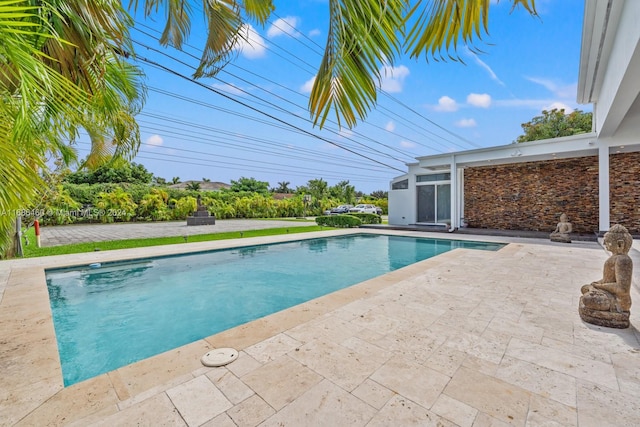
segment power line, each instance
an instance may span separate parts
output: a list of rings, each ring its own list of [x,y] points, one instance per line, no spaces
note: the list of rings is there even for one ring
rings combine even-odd
[[[229,67],[237,68],[245,72],[269,82],[297,95],[302,96],[300,93],[278,83],[263,76],[252,72],[234,63],[229,63],[220,71],[245,82],[250,85],[275,96],[275,94],[228,71]],[[413,122],[407,118],[399,115],[378,103],[378,111],[385,111],[399,118],[403,122],[413,126],[413,130],[428,139],[436,142],[432,137],[415,129],[418,128],[439,139],[450,143],[464,150],[464,147]],[[434,147],[395,132],[365,121],[363,124],[377,128],[423,147],[430,149],[439,150]],[[386,92],[384,92],[390,99],[394,100],[404,107],[409,109],[420,117],[456,137],[474,146],[478,146],[446,129],[407,106]],[[399,149],[386,146],[389,148],[409,157],[413,160],[415,156]],[[158,38],[138,28],[133,28],[141,33],[157,41]],[[198,60],[200,58],[183,50],[178,51]],[[144,24],[137,24],[155,32],[160,32]],[[199,51],[197,47],[187,44],[184,45],[196,51]],[[317,46],[321,47],[298,30],[296,29],[297,32],[313,42]],[[377,144],[378,142],[368,137],[364,137]],[[328,119],[328,122],[337,125],[335,121]],[[299,59],[298,56],[288,52],[293,57]],[[298,42],[302,43],[305,47],[309,48],[307,45],[294,38]],[[388,114],[381,113],[390,118]],[[289,37],[293,37],[290,34],[286,33]],[[307,111],[305,107],[300,107]],[[272,42],[273,46],[277,44]],[[315,73],[309,73],[311,76]],[[270,50],[267,45],[266,49]],[[289,26],[288,22],[284,21]],[[357,134],[357,132],[351,131]]]
[[[265,106],[269,106],[278,110],[284,112],[310,124],[310,119],[298,115],[282,107],[248,92],[243,89],[235,87],[237,90],[249,96],[263,102]],[[294,103],[293,102],[274,93],[266,90],[232,73],[226,72],[226,73],[248,84],[258,88],[281,100],[305,111],[309,111],[306,108]],[[180,60],[171,55],[157,49],[135,40],[132,41],[137,44],[171,59],[194,70],[197,68]],[[413,160],[414,156],[396,148],[382,143],[352,130],[351,132],[368,140],[373,143],[399,153]],[[362,147],[378,154],[400,162],[404,161],[388,154],[372,148],[351,138],[345,138]],[[339,135],[339,131],[325,126],[326,131]],[[218,77],[212,77],[216,80],[224,84],[234,86]],[[197,59],[195,56],[183,51],[180,51],[191,57]],[[143,33],[153,38],[153,36],[141,31]],[[330,122],[335,124],[335,122],[329,121]]]
[[[404,173],[405,171],[372,158],[345,147],[335,142],[289,123],[277,117],[256,108],[246,103],[227,95],[216,89],[206,85],[187,76],[148,58],[136,55],[136,59],[138,60],[154,66],[180,78],[198,85],[229,100],[267,117],[284,125],[290,127],[310,136],[328,143],[356,155],[367,159],[373,162],[397,171]]]

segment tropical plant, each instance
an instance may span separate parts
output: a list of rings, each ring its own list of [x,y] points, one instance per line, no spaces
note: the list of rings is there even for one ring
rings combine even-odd
[[[380,190],[376,190],[371,193],[370,196],[371,197],[375,199],[384,199],[388,198],[388,191]]]
[[[327,196],[328,192],[328,183],[321,178],[319,179],[315,179],[309,180],[306,187],[314,200],[319,200]]]
[[[274,188],[272,192],[277,193],[282,193],[287,194],[292,193],[292,191],[289,187],[290,182],[284,181],[282,182],[278,182],[278,187]]]
[[[121,159],[113,159],[111,162],[103,164],[92,170],[84,169],[67,175],[64,179],[64,181],[75,184],[118,183],[130,183],[147,184],[151,183],[153,175],[142,164],[130,163]]]
[[[179,177],[173,177],[171,181],[172,184],[177,184],[181,182]]]
[[[155,188],[152,188],[150,192],[143,197],[137,207],[137,217],[146,220],[161,221],[169,218],[169,212],[167,203],[168,199],[168,196],[166,192]]]
[[[344,180],[329,188],[328,193],[330,197],[337,199],[345,203],[352,204],[355,198],[355,187],[349,184],[349,180]]]
[[[120,187],[116,187],[115,191],[109,192],[103,192],[98,195],[95,205],[97,209],[95,209],[92,215],[104,223],[110,223],[116,221],[127,221],[135,216],[137,206],[130,194],[126,192]]]
[[[333,109],[338,122],[351,127],[366,116],[376,102],[376,96],[386,65],[392,65],[401,54],[407,54],[412,58],[458,59],[454,51],[461,45],[472,45],[488,31],[488,22],[491,0],[436,0],[412,2],[408,0],[374,1],[352,0],[330,0],[328,4],[329,10],[328,35],[323,58],[315,79],[309,102],[310,113],[315,123],[322,127]],[[215,74],[228,61],[239,41],[246,38],[250,28],[244,18],[264,25],[274,9],[274,0],[229,0],[222,2],[203,1],[203,9],[209,32],[195,77]],[[162,9],[168,17],[160,43],[180,48],[189,35],[192,9],[187,1],[145,0],[144,12],[147,16]],[[521,6],[535,16],[535,0],[511,0],[513,7]],[[134,0],[132,4],[136,7],[140,1]]]
[[[50,188],[42,199],[39,206],[31,211],[42,213],[37,218],[32,219],[38,219],[42,225],[60,225],[72,223],[81,219],[81,213],[80,209],[82,205],[74,200],[61,184],[57,184],[54,188]]]
[[[166,179],[161,177],[153,176],[152,181],[151,180],[152,185],[161,186],[165,186],[167,185],[167,181]]]
[[[185,187],[186,190],[192,191],[196,191],[200,190],[200,183],[196,181],[190,181]]]
[[[196,211],[197,207],[197,198],[190,196],[186,196],[175,201],[174,206],[172,213],[172,218],[183,220]]]
[[[516,140],[516,143],[568,136],[592,131],[592,112],[586,113],[580,110],[576,110],[566,115],[564,109],[552,109],[551,111],[543,110],[542,115],[536,116],[529,122],[522,124],[524,134],[519,136]]]
[[[0,176],[11,177],[0,186],[0,211],[8,214],[0,216],[0,251],[11,256],[12,228],[18,209],[32,203],[42,182],[38,171],[46,168],[45,159],[50,153],[68,163],[75,158],[74,149],[65,141],[73,141],[82,126],[89,134],[92,142],[92,153],[88,160],[97,162],[107,150],[117,156],[129,156],[137,149],[139,142],[138,128],[132,116],[141,104],[142,95],[139,84],[140,72],[120,57],[128,45],[128,29],[133,22],[118,0],[107,0],[99,2],[82,2],[55,0],[44,0],[29,2],[16,0],[0,2],[0,131]]]
[[[252,177],[250,178],[241,177],[237,180],[231,180],[231,184],[230,191],[237,192],[245,192],[264,193],[268,193],[269,183],[264,181],[260,181]]]

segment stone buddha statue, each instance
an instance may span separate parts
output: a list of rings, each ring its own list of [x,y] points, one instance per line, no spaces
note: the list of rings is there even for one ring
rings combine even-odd
[[[632,238],[627,229],[621,225],[614,225],[604,236],[604,245],[607,251],[612,253],[611,257],[604,263],[603,278],[590,284],[582,286],[581,290],[582,294],[579,305],[579,315],[586,322],[602,326],[616,328],[626,328],[630,326],[629,318],[631,303],[630,291],[632,279],[632,259],[627,255],[632,245]]]
[[[560,221],[557,225],[555,230],[550,234],[550,239],[551,241],[567,243],[571,243],[571,239],[569,233],[573,232],[572,231],[572,224],[568,220],[567,215],[563,213],[560,217]]]

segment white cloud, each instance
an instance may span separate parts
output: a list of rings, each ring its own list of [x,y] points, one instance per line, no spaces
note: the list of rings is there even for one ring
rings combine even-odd
[[[404,148],[414,148],[417,146],[414,142],[403,140],[400,141],[400,146]]]
[[[300,91],[303,93],[311,93],[316,77],[317,76],[313,76],[312,78],[308,80],[301,86]]]
[[[554,102],[553,100],[545,99],[507,99],[503,100],[496,100],[495,103],[496,106],[505,107],[517,107],[524,108],[541,109],[546,104]]]
[[[476,107],[487,108],[491,105],[491,96],[487,94],[478,94],[472,93],[467,96],[467,103],[471,105]]]
[[[447,96],[442,96],[438,101],[438,105],[434,107],[435,112],[436,111],[443,112],[452,112],[457,111],[459,107],[458,106],[455,100]]]
[[[526,108],[536,110],[540,112],[545,109],[560,108],[564,108],[566,113],[573,112],[574,108],[563,102],[560,102],[554,99],[507,99],[505,100],[496,100],[495,105],[500,107],[515,108]]]
[[[218,84],[213,84],[210,86],[221,91],[236,95],[244,95],[245,93],[243,90],[232,84],[222,84],[216,83]]]
[[[318,29],[313,29],[307,34],[311,37],[319,36],[321,33],[322,32]]]
[[[266,53],[266,47],[264,39],[260,36],[250,24],[244,24],[242,29],[240,31],[241,37],[236,48],[238,50],[248,59],[254,59],[264,57]]]
[[[391,93],[398,93],[402,91],[403,87],[403,83],[405,79],[410,73],[409,68],[403,65],[397,67],[385,66],[380,70],[382,77],[380,84],[382,90]]]
[[[569,84],[560,84],[553,80],[535,77],[525,77],[526,79],[532,82],[540,85],[544,87],[554,94],[557,97],[563,99],[572,99],[576,97],[577,89],[577,83]]]
[[[469,56],[473,58],[477,65],[486,70],[492,80],[496,81],[499,84],[504,87],[506,86],[498,77],[494,71],[492,70],[490,66],[483,61],[473,52],[467,47],[465,47],[465,53]]]
[[[549,111],[556,109],[560,110],[564,109],[565,114],[569,114],[573,112],[573,108],[562,102],[554,102],[544,107],[541,109]]]
[[[455,126],[458,127],[465,128],[476,127],[477,125],[476,121],[472,118],[467,118],[469,119],[462,119],[455,122]]]
[[[389,121],[385,126],[385,130],[390,131],[388,132],[393,132],[396,128],[396,126],[394,122],[393,121]]]
[[[267,31],[267,37],[272,38],[283,35],[288,35],[292,37],[297,37],[301,34],[296,30],[299,19],[293,16],[287,16],[287,17],[276,19],[278,20],[274,21]]]
[[[145,141],[146,146],[151,146],[155,147],[163,145],[164,140],[163,139],[160,135],[155,134],[148,137]]]

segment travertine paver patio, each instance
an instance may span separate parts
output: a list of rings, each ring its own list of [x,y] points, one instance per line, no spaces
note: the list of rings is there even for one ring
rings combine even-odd
[[[46,425],[331,426],[507,426],[640,426],[640,364],[638,274],[634,274],[632,329],[614,330],[582,323],[577,312],[580,285],[599,279],[606,254],[596,243],[556,244],[532,239],[511,244],[496,252],[459,249],[386,275],[63,389],[43,269],[47,267],[223,247],[237,242],[215,242],[0,262],[0,290],[6,284],[0,307],[0,425]],[[204,368],[198,360],[208,349],[229,346],[241,350],[239,359],[223,368]],[[301,238],[297,235],[243,240],[243,244]],[[427,236],[423,232],[388,233]],[[640,269],[637,250],[631,255]],[[350,233],[333,230],[320,235]],[[469,238],[474,236],[435,236]]]

